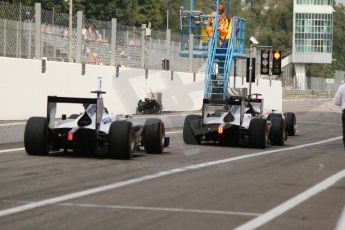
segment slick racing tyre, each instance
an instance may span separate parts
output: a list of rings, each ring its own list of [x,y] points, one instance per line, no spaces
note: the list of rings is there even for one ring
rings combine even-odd
[[[287,112],[286,114],[285,112],[286,122],[286,130],[289,136],[293,136],[296,135],[296,118],[295,114],[291,112]]]
[[[265,119],[252,119],[249,126],[249,130],[248,138],[249,146],[255,148],[266,148],[267,144],[268,136],[268,127],[267,120]]]
[[[151,119],[147,119],[144,126],[144,147],[147,153],[158,154],[162,153],[164,148],[165,142],[165,129],[164,124],[160,119],[152,118]]]
[[[134,134],[134,129],[131,122],[125,121],[113,121],[109,129],[109,152],[111,156],[115,158],[126,159],[130,159],[132,158],[135,147]]]
[[[194,130],[200,127],[201,123],[201,116],[199,115],[187,115],[184,122],[183,133],[183,139],[185,143],[185,144],[194,145],[200,145],[201,143],[201,136],[197,135],[194,134]]]
[[[285,137],[285,133],[284,120],[280,117],[276,116],[271,119],[271,123],[272,125],[270,129],[269,135],[269,139],[272,145],[284,146]]]
[[[42,117],[31,117],[27,122],[24,133],[24,143],[25,149],[28,155],[32,155],[43,156],[48,154],[50,150],[49,147],[48,125],[48,122],[46,118]]]

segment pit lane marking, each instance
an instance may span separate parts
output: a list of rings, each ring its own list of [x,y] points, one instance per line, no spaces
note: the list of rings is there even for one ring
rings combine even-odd
[[[345,206],[338,222],[335,230],[344,230],[345,228]]]
[[[8,153],[12,152],[21,151],[25,150],[25,148],[12,148],[14,149],[10,149],[0,150],[0,154],[3,153]]]
[[[332,123],[325,123],[313,122],[301,121],[296,122],[298,123],[313,124],[325,125],[329,125],[342,126],[342,124]]]
[[[139,206],[117,205],[104,205],[94,204],[74,203],[60,203],[55,205],[59,206],[78,207],[88,208],[111,209],[129,210],[146,211],[165,212],[188,213],[207,214],[220,215],[243,216],[249,216],[256,217],[260,215],[260,213],[244,212],[232,211],[216,210],[194,209],[177,208],[157,207]],[[32,202],[26,201],[22,201],[6,200],[2,202],[10,203],[27,204]]]
[[[107,191],[126,186],[167,176],[199,169],[204,168],[211,167],[226,163],[257,157],[267,155],[274,153],[286,151],[290,151],[307,147],[317,145],[323,144],[334,141],[342,139],[342,135],[337,137],[321,141],[295,146],[296,147],[283,148],[248,154],[236,157],[228,158],[220,160],[212,161],[207,162],[173,169],[143,176],[122,181],[116,182],[106,185],[92,188],[72,193],[35,202],[7,209],[1,210],[0,213],[0,217],[2,217],[38,208],[59,203],[66,201],[91,195]],[[345,176],[345,170],[344,173]]]
[[[288,211],[293,208],[299,205],[310,198],[324,191],[332,186],[345,177],[345,169],[317,184],[305,191],[281,204],[261,215],[242,225],[233,230],[250,230],[255,229],[261,227],[267,223]],[[340,223],[341,230],[345,229],[343,225],[342,221],[344,221],[342,216]]]
[[[204,214],[210,214],[240,216],[255,216],[255,217],[260,215],[260,213],[240,212],[229,211],[211,210],[192,209],[176,208],[155,207],[135,206],[111,205],[105,205],[87,204],[67,203],[57,204],[61,206],[84,207],[89,208],[96,208],[113,209],[134,210],[148,211],[169,212],[193,213]]]

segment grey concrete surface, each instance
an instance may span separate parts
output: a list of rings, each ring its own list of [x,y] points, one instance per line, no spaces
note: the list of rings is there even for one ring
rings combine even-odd
[[[130,161],[110,159],[104,156],[77,155],[72,153],[55,153],[46,157],[27,156],[23,150],[10,152],[5,149],[18,148],[21,144],[0,145],[0,212],[15,207],[88,189],[111,184],[190,165],[237,157],[248,157],[215,166],[178,173],[101,192],[6,216],[0,218],[1,229],[155,229],[233,229],[266,212],[312,187],[345,168],[345,152],[341,139],[321,144],[304,147],[299,146],[341,136],[341,125],[339,109],[333,106],[331,101],[291,101],[284,103],[285,111],[297,112],[299,134],[289,138],[284,147],[270,146],[264,150],[247,148],[221,147],[212,145],[190,146],[183,144],[181,132],[170,133],[171,145],[162,155],[151,155],[140,152]],[[345,179],[340,179],[336,184],[305,201],[260,227],[259,229],[313,229],[318,230],[335,229],[345,204]],[[265,151],[272,151],[266,155],[254,156]]]
[[[7,122],[7,123],[3,121],[4,122],[0,123],[0,144],[13,143],[17,142],[21,142],[23,141],[25,125],[25,122],[19,121],[21,122],[11,122],[13,121]]]

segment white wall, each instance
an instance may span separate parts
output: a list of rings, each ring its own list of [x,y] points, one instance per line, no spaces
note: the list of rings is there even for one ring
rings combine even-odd
[[[86,65],[86,74],[81,76],[81,64],[55,62],[47,61],[47,69],[45,73],[41,73],[41,60],[35,60],[8,58],[0,57],[0,66],[2,75],[0,77],[0,120],[18,120],[27,119],[32,116],[46,116],[47,96],[82,97],[95,97],[90,91],[95,90],[97,85],[97,78],[102,77],[102,89],[107,92],[103,97],[105,105],[111,112],[119,114],[131,114],[135,113],[136,105],[139,100],[144,98],[150,87],[153,92],[162,92],[162,102],[164,107],[164,111],[193,111],[201,109],[203,96],[204,78],[204,74],[197,74],[195,83],[192,73],[179,73],[175,72],[173,81],[171,81],[171,71],[149,71],[147,81],[145,78],[145,71],[142,69],[134,69],[121,67],[119,77],[116,77],[116,71],[115,67],[104,66]],[[253,93],[262,93],[265,97],[265,107],[281,110],[282,87],[280,82],[272,81],[272,87],[269,86],[269,81],[260,79],[259,86],[253,85]],[[247,85],[238,84],[237,87],[242,87]]]

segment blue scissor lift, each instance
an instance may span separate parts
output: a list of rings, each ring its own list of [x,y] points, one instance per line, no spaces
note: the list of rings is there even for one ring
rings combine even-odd
[[[192,54],[194,58],[207,58],[207,61],[205,71],[205,80],[204,99],[208,100],[210,104],[213,101],[225,101],[228,96],[228,89],[232,67],[236,65],[236,59],[241,59],[246,58],[245,51],[245,38],[246,20],[236,16],[228,17],[229,21],[229,30],[230,36],[228,36],[226,48],[220,48],[219,41],[218,23],[213,23],[214,25],[213,35],[210,38],[206,33],[206,28],[207,20],[211,18],[214,22],[218,22],[218,7],[220,3],[219,0],[214,1],[214,9],[209,9],[214,11],[216,15],[209,15],[205,14],[201,11],[194,10],[194,4],[196,0],[183,0],[180,15],[181,13],[181,48],[180,55],[185,57],[189,55],[189,39],[191,35],[193,35],[194,41]],[[228,10],[230,5],[230,0],[225,1]],[[236,77],[234,73],[234,87],[236,87]]]

